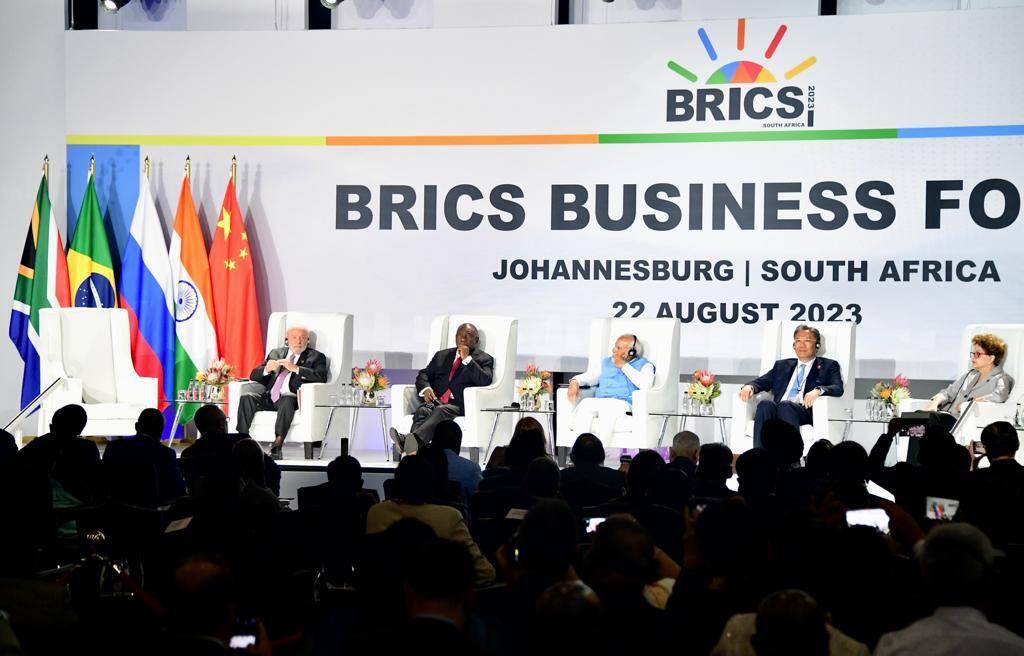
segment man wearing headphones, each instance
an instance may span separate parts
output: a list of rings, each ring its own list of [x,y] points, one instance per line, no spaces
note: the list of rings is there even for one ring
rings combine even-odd
[[[569,383],[568,400],[576,406],[573,412],[572,425],[576,433],[591,432],[608,445],[618,418],[632,411],[632,393],[639,389],[649,389],[654,385],[655,365],[642,357],[642,347],[636,335],[629,334],[618,337],[609,357],[602,360],[600,374],[596,377],[588,377],[586,373],[574,377]],[[580,401],[580,388],[596,386],[595,395]]]
[[[816,355],[821,347],[821,334],[816,328],[801,324],[795,329],[793,347],[797,357],[778,360],[770,371],[743,386],[738,397],[745,402],[761,391],[771,391],[773,399],[761,400],[756,409],[753,439],[755,448],[762,448],[761,429],[767,419],[777,418],[798,427],[805,424],[813,424],[812,405],[821,396],[842,396],[844,392],[843,382],[839,362]]]

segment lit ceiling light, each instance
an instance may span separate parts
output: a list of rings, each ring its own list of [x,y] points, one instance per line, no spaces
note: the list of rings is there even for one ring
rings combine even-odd
[[[326,8],[332,10],[337,8],[344,0],[320,0],[321,4]]]

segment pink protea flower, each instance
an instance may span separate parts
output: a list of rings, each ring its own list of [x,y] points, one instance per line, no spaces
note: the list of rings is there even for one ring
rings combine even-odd
[[[700,380],[701,384],[705,386],[711,386],[714,382],[714,375],[709,372],[704,371],[702,376]]]
[[[538,372],[538,367],[534,364],[528,364],[526,368],[525,372],[527,375],[534,374]]]
[[[900,387],[905,388],[909,386],[909,379],[901,374],[900,374],[895,377],[893,382],[896,387]]]
[[[382,365],[379,360],[374,358],[367,361],[365,369],[368,374],[375,375],[382,371]]]

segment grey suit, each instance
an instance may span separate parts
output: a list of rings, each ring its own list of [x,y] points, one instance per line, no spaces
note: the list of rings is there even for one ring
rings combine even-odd
[[[948,412],[957,417],[961,416],[959,408],[962,403],[972,398],[978,401],[1001,403],[1006,401],[1014,385],[1014,379],[999,366],[995,366],[989,373],[986,379],[979,383],[980,372],[972,368],[939,393],[943,397],[939,407],[941,411]]]

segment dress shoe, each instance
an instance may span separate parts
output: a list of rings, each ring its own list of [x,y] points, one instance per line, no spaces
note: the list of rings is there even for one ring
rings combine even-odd
[[[393,427],[389,428],[389,435],[391,439],[400,452],[404,452],[406,438]]]

